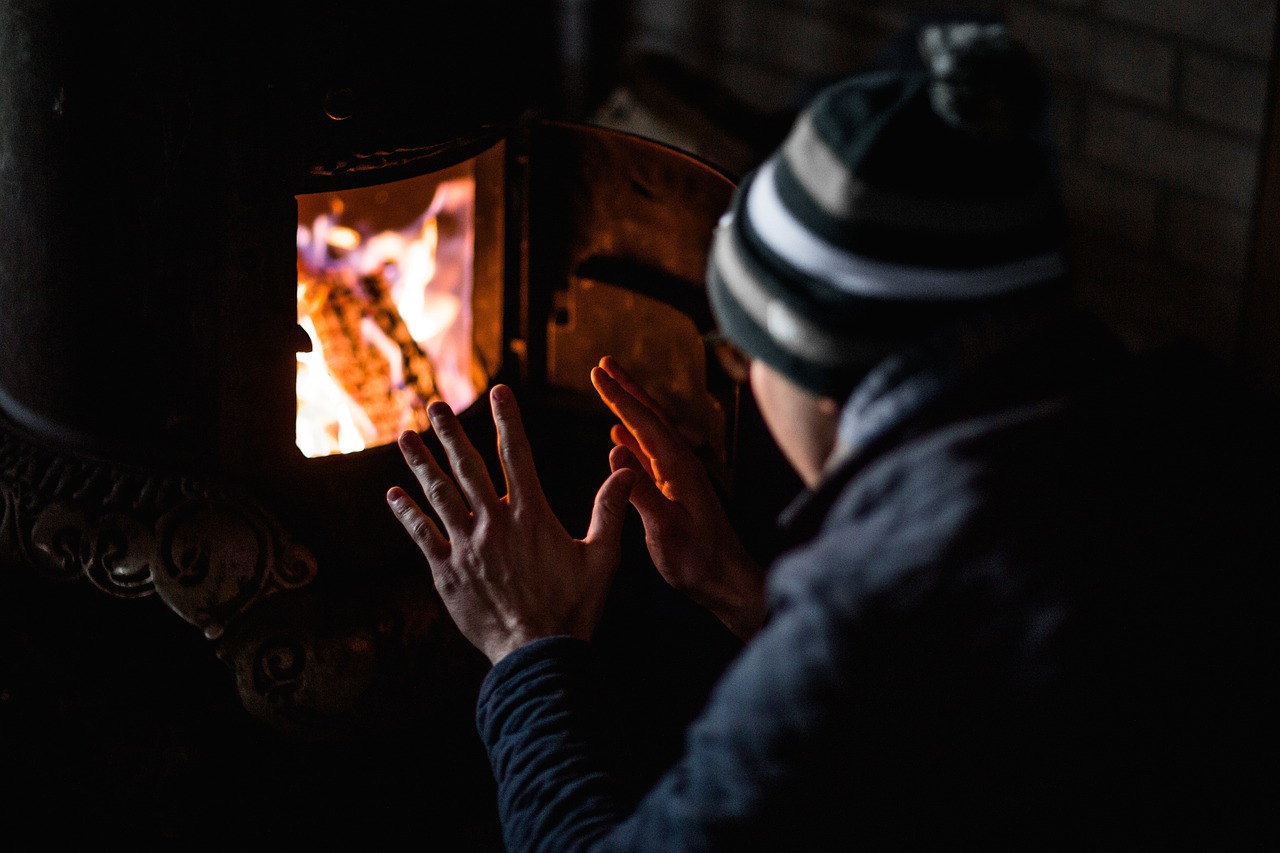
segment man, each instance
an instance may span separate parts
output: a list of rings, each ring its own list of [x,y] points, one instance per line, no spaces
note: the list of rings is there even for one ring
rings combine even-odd
[[[720,330],[749,358],[749,382],[767,426],[808,488],[783,521],[794,546],[764,573],[739,544],[705,475],[647,396],[611,358],[592,371],[593,385],[621,422],[585,539],[573,539],[547,508],[510,389],[498,385],[490,395],[508,491],[501,497],[451,411],[438,404],[430,412],[457,485],[411,432],[400,447],[439,519],[438,526],[397,487],[387,500],[429,561],[437,589],[460,629],[494,664],[479,697],[478,724],[498,782],[504,833],[511,850],[819,850],[879,846],[1089,847],[1149,843],[1256,843],[1270,790],[1249,778],[1275,779],[1262,744],[1273,661],[1265,656],[1274,554],[1253,549],[1278,516],[1250,515],[1238,492],[1249,472],[1224,451],[1247,432],[1220,410],[1231,397],[1159,360],[1135,357],[1070,303],[1054,164],[1040,141],[1043,98],[1028,55],[999,25],[947,24],[921,34],[922,67],[859,75],[825,90],[800,117],[781,149],[744,182],[715,235],[707,283]],[[685,738],[685,753],[638,804],[621,797],[592,705],[591,640],[614,569],[628,500],[644,521],[649,552],[662,575],[746,641]]]

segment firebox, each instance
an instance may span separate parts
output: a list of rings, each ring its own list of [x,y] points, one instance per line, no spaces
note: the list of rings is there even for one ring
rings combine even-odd
[[[721,369],[706,341],[711,322],[702,282],[709,236],[734,187],[721,169],[651,141],[587,124],[550,120],[530,106],[527,76],[538,65],[528,3],[415,4],[364,17],[322,2],[295,21],[266,21],[235,2],[202,12],[86,9],[71,18],[37,1],[0,6],[0,175],[7,189],[0,205],[0,543],[12,644],[46,651],[89,683],[149,661],[203,698],[231,695],[252,722],[306,741],[413,744],[459,790],[482,789],[469,717],[484,664],[442,614],[422,560],[383,503],[390,484],[411,485],[394,440],[404,428],[430,432],[422,413],[433,399],[450,402],[497,472],[485,391],[500,381],[519,396],[549,498],[569,529],[584,529],[591,495],[607,473],[609,416],[588,384],[591,364],[612,353],[665,405],[731,498],[740,446],[774,460],[746,390]],[[214,748],[232,772],[255,767],[247,743],[308,768],[353,766],[277,745],[224,720]],[[620,584],[638,604],[618,617],[634,628],[667,593],[645,581],[643,543],[633,530]],[[0,699],[44,678],[16,652],[1,671]],[[738,505],[745,518],[773,512],[772,497],[753,493]],[[697,618],[684,614],[656,626],[674,644]],[[30,712],[39,732],[54,739],[54,715]],[[137,792],[117,776],[112,792],[122,802]],[[159,746],[153,761],[171,772],[174,756]],[[33,751],[37,774],[58,772]],[[132,723],[152,709],[120,709]],[[195,649],[220,663],[212,676]]]
[[[298,238],[298,323],[309,339],[298,355],[296,443],[306,457],[355,452],[393,441],[403,430],[429,430],[426,406],[439,399],[459,411],[470,406],[487,385],[501,356],[499,336],[492,331],[500,325],[501,271],[495,252],[501,234],[476,231],[477,187],[501,186],[500,145],[492,153],[440,172],[387,184],[299,196]],[[480,202],[501,204],[501,194],[489,191]],[[481,224],[497,220],[492,216],[479,218]]]

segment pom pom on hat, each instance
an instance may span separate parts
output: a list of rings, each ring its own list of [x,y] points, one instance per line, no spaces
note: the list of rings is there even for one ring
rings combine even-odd
[[[919,37],[922,67],[859,74],[827,88],[801,113],[780,149],[743,182],[716,232],[708,268],[709,297],[723,333],[738,346],[816,393],[841,396],[877,360],[899,344],[925,314],[1056,284],[1064,277],[1064,219],[1051,154],[1040,137],[1045,92],[1030,54],[1001,25],[958,22],[923,29]]]
[[[1041,119],[1045,94],[1031,54],[1000,24],[960,23],[949,25],[935,25],[924,28],[919,37],[919,50],[930,74],[929,95],[934,111],[951,125],[993,139],[1031,131]]]

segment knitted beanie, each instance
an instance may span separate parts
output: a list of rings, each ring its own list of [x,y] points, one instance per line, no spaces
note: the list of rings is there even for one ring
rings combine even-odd
[[[862,73],[826,88],[802,111],[780,149],[742,182],[714,234],[707,277],[711,304],[721,332],[739,348],[817,394],[842,397],[873,364],[898,346],[928,318],[1063,282],[1065,273],[1063,216],[1051,152],[1043,141],[1044,91],[1032,58],[1001,24],[948,23],[925,28],[918,39],[922,61],[918,67]]]

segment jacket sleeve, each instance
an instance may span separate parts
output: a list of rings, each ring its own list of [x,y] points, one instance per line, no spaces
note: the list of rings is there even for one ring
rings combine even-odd
[[[814,599],[794,601],[775,614],[725,673],[701,714],[686,734],[684,754],[635,807],[621,805],[609,772],[600,759],[607,751],[607,733],[592,731],[588,645],[565,637],[540,640],[503,659],[486,678],[479,702],[478,725],[498,783],[499,809],[510,851],[698,850],[811,849],[828,841],[814,836],[829,825],[834,787],[816,782],[848,770],[839,765],[840,739],[848,735],[839,709],[844,704],[830,616]],[[827,823],[807,819],[825,811]]]
[[[613,783],[599,758],[601,750],[593,747],[593,708],[590,649],[585,642],[569,637],[542,638],[513,652],[498,663],[485,678],[478,701],[477,722],[498,786],[498,802],[504,837],[509,851],[566,851],[587,850],[621,820]]]

